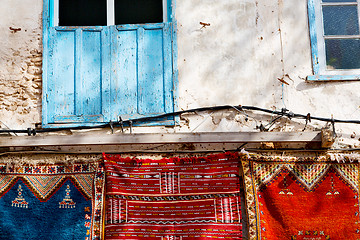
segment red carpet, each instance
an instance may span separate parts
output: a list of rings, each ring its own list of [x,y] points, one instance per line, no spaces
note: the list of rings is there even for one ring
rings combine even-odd
[[[238,239],[242,239],[241,216],[239,188],[239,159],[237,154],[222,154],[198,158],[176,158],[157,160],[145,159],[139,160],[121,157],[117,155],[104,155],[107,187],[105,239],[120,239],[133,240],[137,239],[158,240],[165,240]]]
[[[247,186],[251,190],[246,194],[252,194],[251,198],[256,200],[247,202],[255,208],[256,224],[252,225],[253,229],[251,239],[269,239],[274,240],[278,239],[315,240],[331,239],[342,240],[353,240],[360,239],[360,230],[358,183],[358,164],[306,163],[265,162],[243,162],[245,174],[250,174],[251,186]]]

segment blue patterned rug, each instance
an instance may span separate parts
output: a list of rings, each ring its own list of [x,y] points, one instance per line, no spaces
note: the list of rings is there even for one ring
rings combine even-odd
[[[37,240],[41,239],[58,240],[101,240],[102,230],[103,193],[104,185],[104,174],[102,165],[97,163],[83,163],[68,165],[63,164],[49,165],[39,165],[23,166],[13,167],[14,163],[0,164],[0,239],[7,240]]]

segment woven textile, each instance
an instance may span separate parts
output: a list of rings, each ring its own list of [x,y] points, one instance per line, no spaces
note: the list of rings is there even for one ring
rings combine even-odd
[[[139,239],[156,240],[240,239],[242,235],[240,200],[239,191],[239,160],[237,154],[221,154],[199,158],[176,158],[157,160],[144,159],[138,160],[112,155],[104,155],[107,186],[106,201],[106,213],[105,240],[118,239],[135,240]]]
[[[254,159],[250,161],[243,161],[243,166],[245,177],[247,200],[250,223],[250,239],[256,239],[260,240],[267,239],[275,240],[280,239],[304,240],[346,239],[360,239],[359,196],[358,182],[359,165],[354,163],[336,163],[307,161],[303,162],[296,161],[288,162],[277,159],[273,161],[261,161],[265,159]]]
[[[101,239],[102,218],[101,218],[103,206],[104,173],[103,166],[97,163],[77,163],[69,165],[59,164],[35,165],[23,165],[17,166],[17,162],[10,162],[6,164],[0,164],[0,239],[9,240],[37,240],[41,239],[66,240],[97,240]]]

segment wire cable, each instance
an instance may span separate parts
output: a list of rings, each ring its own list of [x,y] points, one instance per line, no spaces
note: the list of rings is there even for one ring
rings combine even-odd
[[[221,106],[204,107],[191,109],[169,113],[126,120],[115,122],[101,124],[97,125],[89,126],[65,127],[53,128],[46,128],[34,129],[30,128],[26,129],[0,129],[0,133],[23,133],[34,136],[38,133],[45,133],[62,131],[67,130],[81,130],[103,128],[117,127],[128,126],[128,127],[133,126],[134,123],[146,123],[156,121],[162,121],[167,118],[172,117],[178,116],[183,114],[190,113],[210,111],[215,111],[233,109],[235,108],[238,111],[258,111],[271,114],[288,117],[290,120],[291,118],[315,120],[333,123],[341,123],[360,124],[360,120],[346,120],[329,118],[317,117],[310,115],[309,119],[309,115],[297,114],[290,111],[284,108],[280,111],[276,111],[268,109],[258,107],[254,106],[245,106],[237,105],[239,106],[229,105],[219,105]]]

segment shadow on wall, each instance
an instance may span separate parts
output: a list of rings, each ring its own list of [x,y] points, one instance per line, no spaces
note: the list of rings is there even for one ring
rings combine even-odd
[[[306,1],[301,1],[301,12],[304,16],[299,19],[304,21],[299,23],[298,12],[285,13],[281,1],[275,0],[259,2],[253,1],[236,1],[230,0],[225,3],[221,1],[211,1],[211,9],[208,2],[194,1],[192,7],[193,11],[186,12],[187,19],[183,21],[183,17],[180,13],[179,36],[179,47],[181,60],[179,58],[180,82],[200,105],[229,104],[249,104],[263,106],[282,105],[282,84],[278,79],[288,74],[291,79],[286,79],[292,88],[296,83],[301,66],[311,66],[310,57],[310,47],[307,39],[309,35],[307,27],[290,27],[292,23],[298,25],[307,25]],[[300,58],[295,54],[299,52],[299,46],[308,48],[299,54],[305,55]],[[287,31],[291,28],[291,33],[281,31],[284,24]],[[205,28],[200,22],[209,23]],[[200,80],[194,82],[194,78]],[[288,20],[290,23],[283,23]]]
[[[299,91],[309,90],[312,89],[321,88],[325,85],[328,87],[344,86],[351,85],[355,82],[358,82],[358,80],[351,81],[349,80],[345,80],[347,81],[342,81],[324,82],[301,82],[296,86],[296,90]]]

